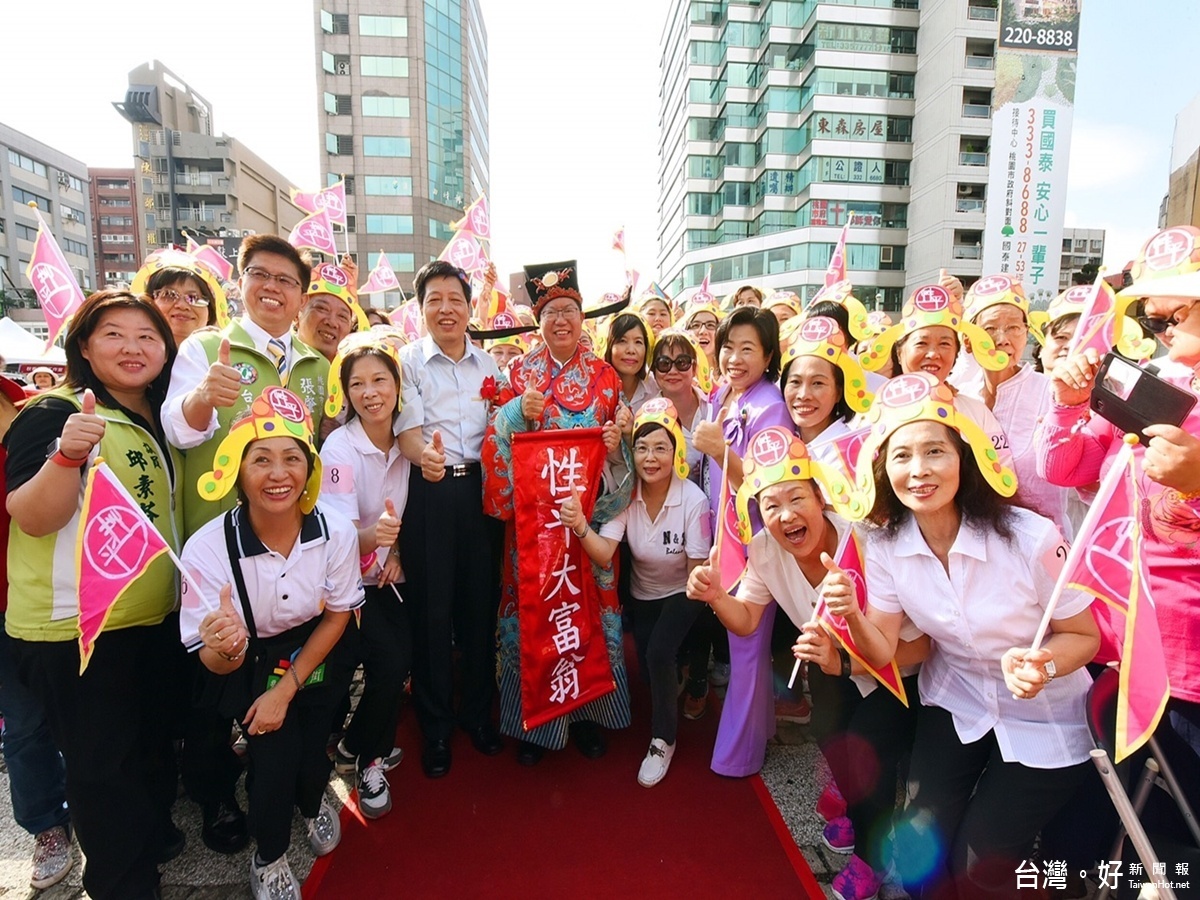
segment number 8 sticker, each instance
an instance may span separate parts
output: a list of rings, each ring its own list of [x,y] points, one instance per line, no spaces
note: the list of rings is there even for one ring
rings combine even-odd
[[[329,466],[324,469],[321,491],[327,494],[350,494],[354,492],[354,476],[352,466]]]

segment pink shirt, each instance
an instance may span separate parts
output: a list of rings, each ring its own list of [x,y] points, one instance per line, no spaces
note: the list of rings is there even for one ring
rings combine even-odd
[[[1144,558],[1148,566],[1150,587],[1160,622],[1172,696],[1192,702],[1200,702],[1200,669],[1189,663],[1190,654],[1200,643],[1200,514],[1200,499],[1185,502],[1177,492],[1149,479],[1139,467],[1145,450],[1140,444],[1133,449],[1138,466]],[[1109,467],[1118,450],[1123,433],[1084,406],[1064,408],[1051,404],[1037,435],[1039,471],[1049,482],[1065,486],[1089,485],[1099,480]],[[1177,386],[1193,392],[1191,370],[1169,362],[1163,365],[1159,376]],[[1191,435],[1200,435],[1200,407],[1196,407],[1181,427]]]

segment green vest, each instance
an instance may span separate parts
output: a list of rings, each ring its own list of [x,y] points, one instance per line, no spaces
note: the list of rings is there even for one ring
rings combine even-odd
[[[9,602],[5,625],[10,636],[29,641],[72,641],[79,637],[76,551],[81,522],[79,508],[67,525],[54,534],[33,538],[11,522],[8,553]],[[179,490],[183,464],[182,455],[129,419],[122,411],[106,408],[98,400],[96,413],[106,420],[105,434],[90,458],[103,457],[115,475],[177,553],[181,547],[182,524]],[[175,567],[167,555],[159,556],[130,586],[113,607],[105,630],[159,624],[175,606],[178,593]],[[26,407],[40,403],[48,397],[63,398],[79,409],[81,396],[63,386],[30,399]],[[174,483],[161,455],[163,448],[170,453],[175,475]],[[84,481],[80,480],[80,502],[82,506]]]
[[[183,482],[183,510],[185,539],[196,533],[205,523],[237,505],[237,492],[232,490],[218,502],[202,498],[198,489],[199,479],[213,469],[213,460],[220,442],[228,433],[232,422],[241,415],[267,387],[282,385],[275,364],[268,356],[257,351],[253,340],[235,319],[219,332],[204,332],[191,337],[204,347],[210,364],[216,361],[221,341],[226,336],[230,341],[230,365],[241,372],[243,389],[239,400],[231,407],[217,409],[218,425],[211,439],[186,451]],[[315,433],[319,434],[325,401],[329,362],[320,354],[299,340],[293,332],[291,336],[292,364],[288,372],[285,386],[301,398],[311,413]]]

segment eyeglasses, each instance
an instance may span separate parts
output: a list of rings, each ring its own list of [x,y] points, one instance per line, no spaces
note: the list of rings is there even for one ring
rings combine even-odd
[[[300,289],[301,284],[297,279],[285,274],[273,274],[259,267],[251,266],[245,269],[243,274],[252,281],[259,283],[265,283],[274,280],[282,290],[290,290]]]
[[[572,306],[568,308],[555,309],[551,310],[549,309],[543,310],[540,316],[540,320],[553,320],[560,319],[566,321],[574,320],[581,315],[581,310],[577,307]]]
[[[680,372],[686,372],[692,369],[695,361],[691,355],[683,354],[672,359],[664,356],[660,356],[656,358],[653,364],[654,371],[661,374],[667,374],[673,367]]]
[[[664,457],[672,455],[674,451],[673,447],[668,444],[662,444],[648,445],[640,442],[634,445],[633,452],[635,456],[642,457],[651,455]]]
[[[993,340],[1005,337],[1011,340],[1018,338],[1027,332],[1027,325],[1023,323],[1004,325],[983,326],[983,329]]]
[[[1142,315],[1137,317],[1138,322],[1146,332],[1157,335],[1162,334],[1170,327],[1176,327],[1186,320],[1192,306],[1200,302],[1200,298],[1192,300],[1176,310],[1168,317]]]
[[[180,293],[170,288],[163,288],[153,292],[153,300],[174,304],[182,300],[190,306],[201,308],[209,307],[209,301],[203,296],[194,292]]]
[[[698,321],[687,326],[687,330],[692,331],[710,331],[715,332],[719,326],[716,322]]]

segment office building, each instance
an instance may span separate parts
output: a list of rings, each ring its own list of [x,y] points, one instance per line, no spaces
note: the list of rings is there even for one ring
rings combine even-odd
[[[137,197],[133,169],[89,168],[91,207],[97,269],[97,284],[102,286],[127,285],[131,283],[143,258],[140,233],[137,220]]]
[[[200,240],[229,238],[220,245],[234,248],[245,233],[288,233],[304,215],[289,199],[290,181],[232,136],[214,133],[212,104],[157,61],[148,62],[129,72],[129,86],[123,100],[113,105],[132,126],[133,135],[137,222],[144,254],[172,244],[185,244],[185,231]]]
[[[314,0],[314,14],[321,177],[327,185],[345,177],[350,231],[349,244],[364,272],[374,265],[381,250],[402,279],[439,254],[451,236],[448,224],[461,217],[464,207],[489,188],[487,37],[478,0]]]
[[[1092,229],[1064,228],[1061,247],[1059,290],[1063,290],[1075,283],[1077,276],[1090,284],[1103,266],[1106,233],[1104,229]],[[1095,272],[1091,269],[1084,273],[1084,267],[1095,267]]]
[[[1159,227],[1163,228],[1175,225],[1189,225],[1200,227],[1200,93],[1177,116],[1172,142],[1168,193],[1164,198],[1160,215]]]

